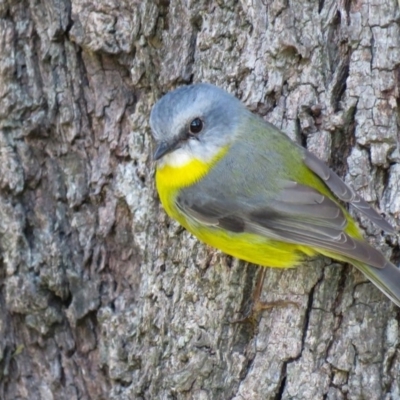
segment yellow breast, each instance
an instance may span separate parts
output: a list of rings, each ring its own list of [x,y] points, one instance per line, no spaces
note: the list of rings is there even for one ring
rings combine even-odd
[[[176,197],[179,190],[192,185],[196,183],[203,178],[218,161],[226,154],[228,147],[225,147],[220,151],[210,160],[206,162],[195,158],[180,166],[166,164],[157,167],[156,174],[156,185],[160,198],[162,204],[168,215],[178,220],[183,225],[187,227],[186,220],[182,221],[183,216],[176,207],[175,202]]]

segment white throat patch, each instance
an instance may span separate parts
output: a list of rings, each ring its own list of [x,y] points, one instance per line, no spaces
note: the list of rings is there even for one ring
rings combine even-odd
[[[168,166],[178,168],[183,166],[187,164],[196,159],[198,158],[194,156],[194,155],[185,150],[181,148],[167,154],[161,158],[158,162],[159,166]]]

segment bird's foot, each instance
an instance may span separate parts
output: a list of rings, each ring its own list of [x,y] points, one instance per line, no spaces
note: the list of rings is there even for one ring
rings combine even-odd
[[[260,270],[255,289],[253,293],[253,298],[252,305],[249,311],[245,314],[243,318],[231,321],[231,323],[245,323],[249,322],[253,324],[257,322],[258,317],[262,311],[278,307],[282,307],[293,306],[299,308],[299,304],[295,302],[288,300],[281,300],[270,302],[265,302],[260,300],[261,294],[266,272],[266,268],[259,269]]]

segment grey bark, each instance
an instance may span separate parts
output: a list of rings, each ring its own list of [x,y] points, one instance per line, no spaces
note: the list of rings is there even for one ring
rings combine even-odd
[[[278,307],[260,314],[256,323],[231,323],[249,310],[259,268],[232,259],[200,243],[166,216],[155,193],[148,116],[152,105],[164,91],[189,82],[210,81],[237,95],[253,110],[288,133],[326,161],[367,200],[376,205],[397,228],[400,214],[399,86],[400,50],[399,5],[394,0],[322,1],[168,1],[1,0],[0,9],[0,399],[400,399],[399,310],[352,267],[321,258],[295,270],[267,270],[262,300],[293,300],[298,306]],[[399,235],[385,235],[360,217],[359,222],[372,242],[399,265]]]

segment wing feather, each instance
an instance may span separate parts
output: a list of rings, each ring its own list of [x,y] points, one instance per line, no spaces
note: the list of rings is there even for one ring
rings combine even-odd
[[[228,199],[209,193],[202,193],[201,198],[195,198],[185,195],[183,191],[178,200],[178,207],[196,223],[199,223],[222,228],[235,233],[245,232],[256,233],[270,239],[320,248],[332,253],[341,255],[345,258],[353,259],[377,268],[382,268],[387,264],[384,256],[366,242],[349,236],[345,231],[347,224],[346,216],[340,206],[332,200],[310,187],[293,182],[283,182],[278,196],[266,205],[260,203],[260,199],[255,200],[251,198],[241,199]]]
[[[305,150],[304,163],[317,175],[321,178],[333,193],[339,199],[345,202],[349,203],[371,220],[374,223],[382,229],[393,234],[395,232],[394,228],[375,210],[350,187],[343,182],[338,175],[334,172],[323,162],[311,153]]]

